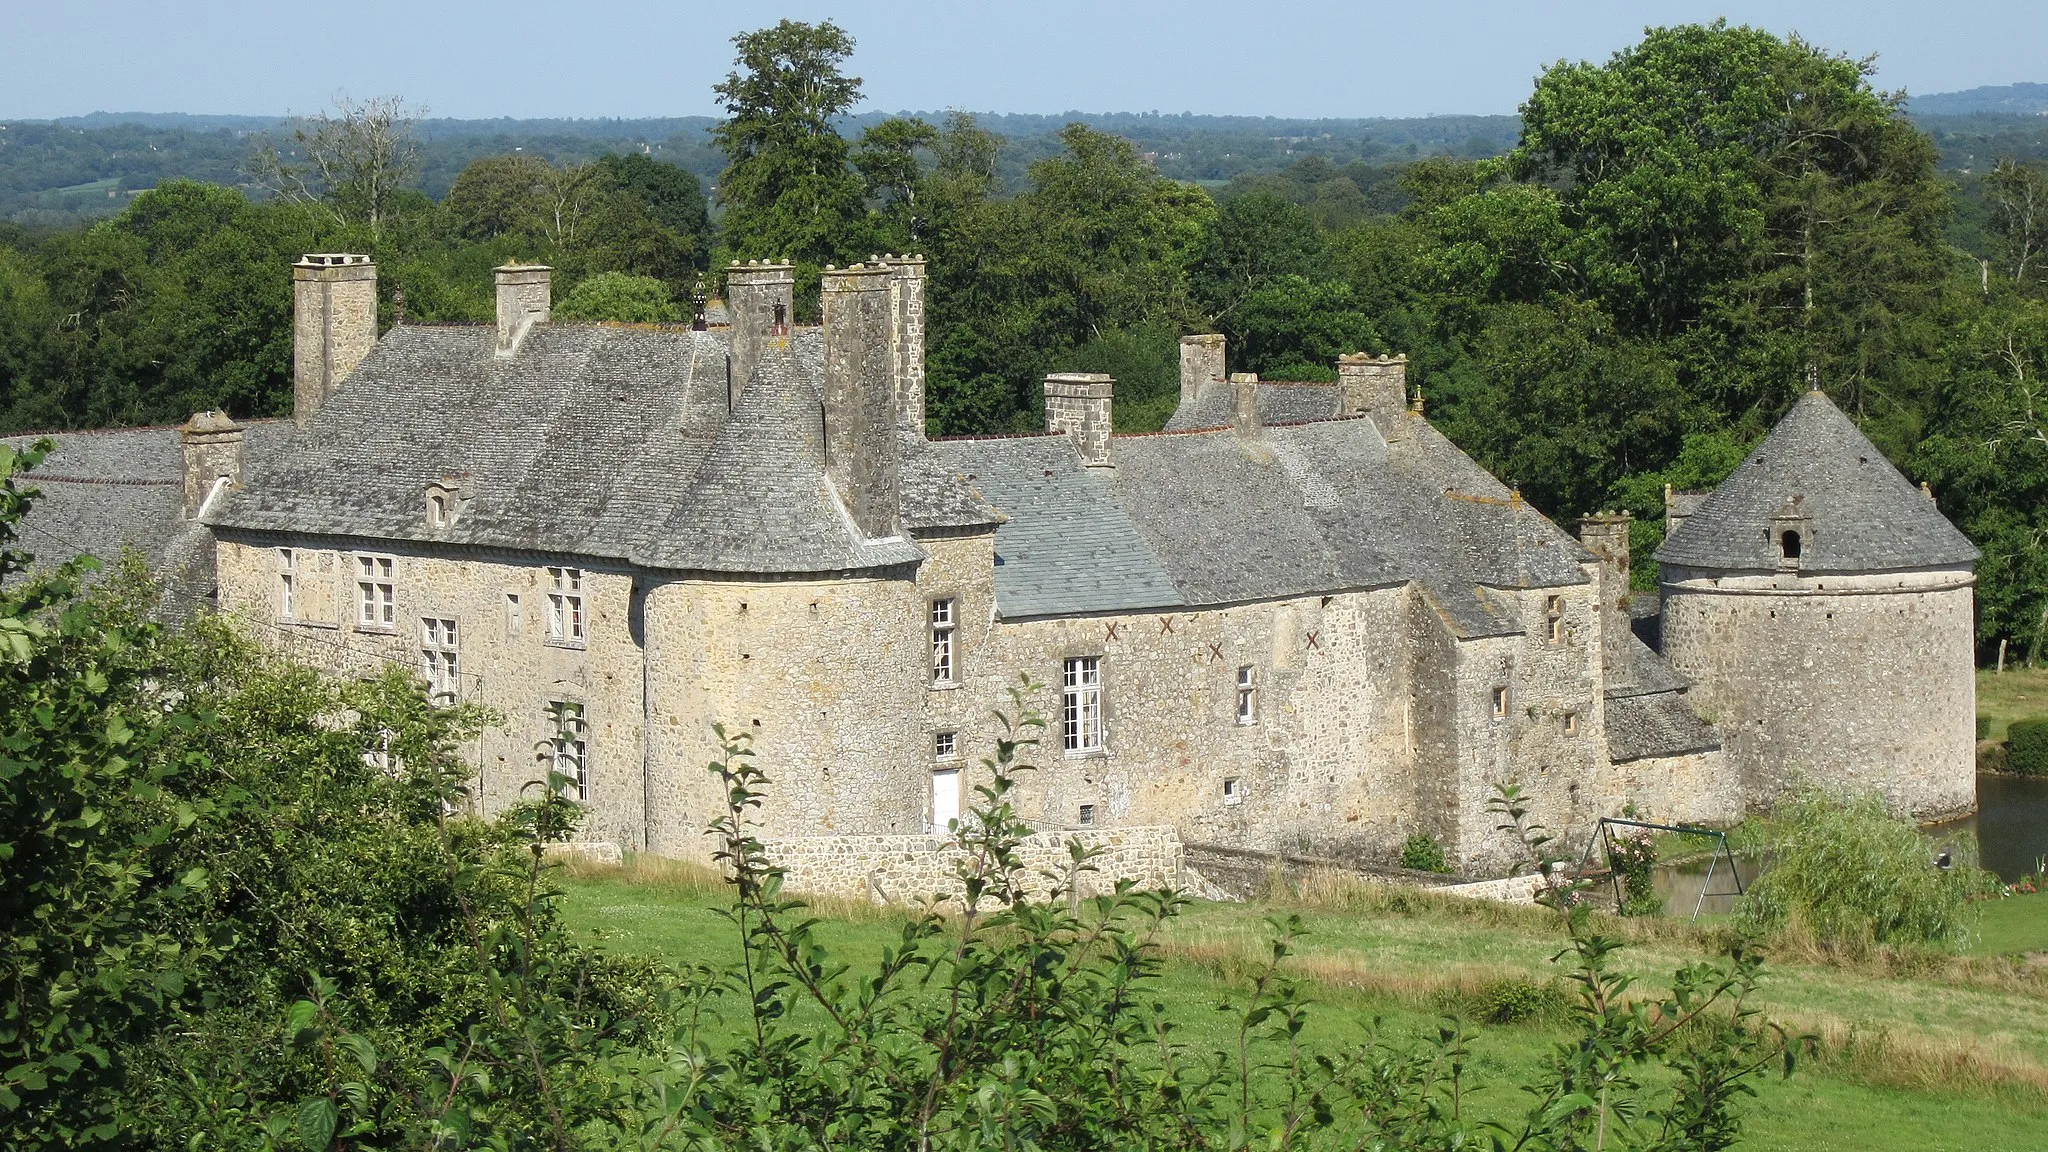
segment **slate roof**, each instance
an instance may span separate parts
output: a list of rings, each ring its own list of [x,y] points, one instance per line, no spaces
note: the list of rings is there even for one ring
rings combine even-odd
[[[243,481],[208,517],[219,528],[445,543],[580,556],[668,569],[772,573],[839,571],[910,562],[922,555],[907,541],[864,541],[827,487],[818,439],[821,342],[817,329],[801,329],[765,349],[757,376],[728,413],[725,330],[554,324],[536,327],[513,357],[497,357],[493,326],[401,326],[390,330],[284,452],[250,463]],[[995,520],[955,478],[912,469],[925,483],[904,509],[911,527]],[[444,480],[457,484],[467,500],[452,527],[436,530],[425,521],[426,486]]]
[[[2,438],[0,442],[21,450],[47,436],[54,449],[21,483],[40,492],[22,526],[19,547],[37,557],[38,567],[90,553],[110,567],[132,546],[164,580],[169,613],[180,617],[211,593],[214,579],[211,536],[200,524],[182,518],[182,452],[177,427],[161,426],[25,435]],[[245,425],[245,454],[272,452],[290,433],[288,421],[254,421]]]
[[[1663,692],[1609,698],[1606,702],[1605,728],[1610,758],[1617,763],[1656,757],[1669,757],[1710,751],[1721,747],[1717,732],[1692,712],[1682,692]]]
[[[1802,540],[1801,572],[1851,572],[1973,565],[1981,554],[1821,391],[1803,397],[1756,450],[1694,511],[1654,554],[1658,562],[1692,568],[1771,571],[1778,566],[1778,548],[1771,534],[1772,519],[1794,499],[1811,525]]]
[[[1418,418],[1408,439],[1391,450],[1369,420],[1336,420],[1267,429],[1249,440],[1228,430],[1114,438],[1111,468],[1085,469],[1064,437],[940,441],[934,445],[1005,519],[996,532],[998,608],[1006,618],[1221,604],[1416,581],[1449,625],[1462,635],[1503,635],[1523,630],[1506,599],[1487,589],[1584,584],[1584,550]]]
[[[1260,422],[1268,425],[1332,419],[1338,413],[1338,395],[1336,385],[1305,383],[1260,382],[1257,405]],[[1234,389],[1229,383],[1212,383],[1200,389],[1193,402],[1180,405],[1165,426],[1164,431],[1175,432],[1231,426],[1234,412]]]

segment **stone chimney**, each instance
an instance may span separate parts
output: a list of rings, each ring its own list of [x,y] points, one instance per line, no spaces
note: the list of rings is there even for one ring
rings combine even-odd
[[[1111,451],[1113,376],[1093,373],[1060,373],[1047,376],[1043,383],[1046,429],[1050,433],[1068,435],[1074,443],[1084,465],[1090,467],[1112,467]]]
[[[368,255],[333,253],[304,255],[293,267],[294,293],[294,418],[301,426],[315,414],[377,342],[376,266]]]
[[[515,355],[534,326],[549,322],[551,312],[551,269],[544,265],[509,264],[495,269],[496,291],[497,356],[504,357]]]
[[[1345,416],[1369,416],[1388,443],[1407,438],[1406,417],[1410,413],[1407,382],[1407,359],[1405,355],[1375,357],[1359,353],[1340,356],[1337,365],[1339,384],[1339,414]]]
[[[861,532],[870,539],[900,535],[900,453],[897,436],[897,392],[891,343],[892,273],[889,267],[858,265],[842,270],[827,267],[821,281],[824,358],[823,394],[827,475]]]
[[[1678,530],[1681,525],[1692,515],[1711,493],[1707,491],[1681,491],[1667,483],[1664,488],[1665,534],[1667,538]]]
[[[1229,376],[1232,393],[1232,429],[1240,436],[1255,437],[1259,435],[1261,426],[1257,408],[1259,389],[1259,377],[1253,373],[1234,373]]]
[[[1632,627],[1629,612],[1631,548],[1630,543],[1632,515],[1626,511],[1591,514],[1582,518],[1579,531],[1580,543],[1600,561],[1601,573],[1597,586],[1600,599],[1600,620],[1603,639],[1603,656],[1606,666],[1611,669],[1625,666]]]
[[[244,429],[221,411],[204,411],[193,415],[179,430],[183,461],[183,514],[186,519],[195,519],[205,507],[220,480],[225,479],[231,484],[239,483],[241,477]]]
[[[1203,388],[1212,384],[1220,385],[1226,381],[1226,338],[1219,333],[1183,336],[1180,341],[1180,401],[1183,405],[1193,402]]]
[[[922,438],[925,433],[925,333],[924,306],[926,282],[925,261],[922,255],[891,255],[882,258],[891,275],[891,344],[899,425]]]
[[[735,262],[728,267],[726,293],[729,316],[728,390],[729,404],[735,404],[752,378],[766,340],[787,337],[793,318],[794,265],[754,261],[744,265]]]

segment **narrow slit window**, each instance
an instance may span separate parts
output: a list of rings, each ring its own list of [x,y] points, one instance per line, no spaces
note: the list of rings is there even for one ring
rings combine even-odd
[[[955,601],[949,598],[930,601],[929,610],[930,634],[932,661],[932,682],[934,686],[950,686],[955,683],[956,652],[955,647]]]
[[[1565,636],[1563,614],[1563,597],[1559,595],[1546,596],[1545,607],[1548,640],[1553,643],[1563,642]]]
[[[1235,720],[1238,725],[1251,725],[1257,723],[1257,709],[1255,671],[1252,666],[1242,666],[1237,669],[1235,705]]]
[[[1580,731],[1580,718],[1578,713],[1574,711],[1568,711],[1563,714],[1562,725],[1564,735],[1568,737],[1576,737]]]
[[[507,593],[505,599],[505,616],[506,632],[508,637],[517,637],[523,633],[523,606],[521,596],[517,593]]]
[[[1101,678],[1101,656],[1071,657],[1064,661],[1062,687],[1062,730],[1063,746],[1066,752],[1091,752],[1103,749]]]
[[[1508,687],[1498,686],[1492,689],[1491,696],[1492,714],[1494,718],[1504,718],[1508,715],[1509,699]]]
[[[298,613],[296,556],[294,550],[289,548],[279,548],[279,570],[278,617],[284,620],[296,620]]]

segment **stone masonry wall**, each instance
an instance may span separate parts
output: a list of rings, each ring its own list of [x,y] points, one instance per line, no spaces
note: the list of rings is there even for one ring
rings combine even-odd
[[[341,675],[369,675],[390,661],[417,673],[422,665],[422,617],[456,620],[460,696],[500,712],[504,724],[491,727],[464,754],[478,769],[476,792],[482,811],[492,814],[519,800],[528,783],[544,779],[548,766],[537,751],[557,734],[549,702],[572,701],[584,705],[591,793],[589,820],[577,838],[640,848],[645,786],[641,753],[642,667],[630,626],[632,579],[624,573],[583,570],[587,636],[581,647],[551,640],[548,627],[546,566],[526,559],[365,550],[364,554],[393,557],[397,628],[387,632],[356,625],[355,551],[322,540],[285,538],[273,541],[221,540],[217,550],[221,610],[245,621],[258,638],[308,663]],[[300,620],[284,620],[280,613],[280,546],[295,549]],[[520,612],[510,612],[509,597],[517,595]]]
[[[1951,570],[1859,576],[1711,576],[1666,568],[1663,623],[1666,654],[1676,669],[1693,680],[1695,705],[1723,732],[1728,759],[1741,778],[1750,809],[1764,808],[1799,778],[1878,789],[1896,809],[1924,820],[1957,814],[1975,807],[1973,577]]]
[[[934,835],[848,835],[799,837],[763,840],[768,857],[785,870],[785,886],[792,891],[865,899],[878,904],[919,904],[931,901],[957,901],[960,895],[959,871],[967,858],[951,837]],[[1084,898],[1112,890],[1118,880],[1131,880],[1144,889],[1174,888],[1183,885],[1182,842],[1172,826],[1135,826],[1111,830],[1041,833],[1026,839],[1018,853],[1027,875],[1026,890],[1043,897],[1056,877],[1062,884],[1071,881]],[[1070,843],[1099,851],[1089,871],[1073,873]]]

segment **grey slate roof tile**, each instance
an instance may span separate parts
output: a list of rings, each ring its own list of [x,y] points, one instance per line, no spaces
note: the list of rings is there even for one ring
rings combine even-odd
[[[1338,403],[1336,385],[1304,383],[1260,382],[1257,407],[1261,424],[1271,425],[1330,419],[1337,415]],[[1228,382],[1201,387],[1192,402],[1180,405],[1163,428],[1169,432],[1192,431],[1229,426],[1233,422],[1234,392]]]
[[[1981,553],[1875,447],[1823,393],[1815,391],[1801,399],[1759,447],[1699,506],[1654,554],[1658,562],[1687,567],[1730,570],[1775,570],[1779,556],[1770,532],[1773,517],[1796,496],[1811,524],[1810,539],[1804,540],[1799,566],[1801,572],[1877,571],[1924,567],[1972,566]]]
[[[1684,694],[1679,692],[1661,692],[1613,698],[1606,702],[1606,733],[1610,757],[1617,763],[1656,757],[1669,757],[1714,750],[1721,746],[1716,732],[1692,712]]]

